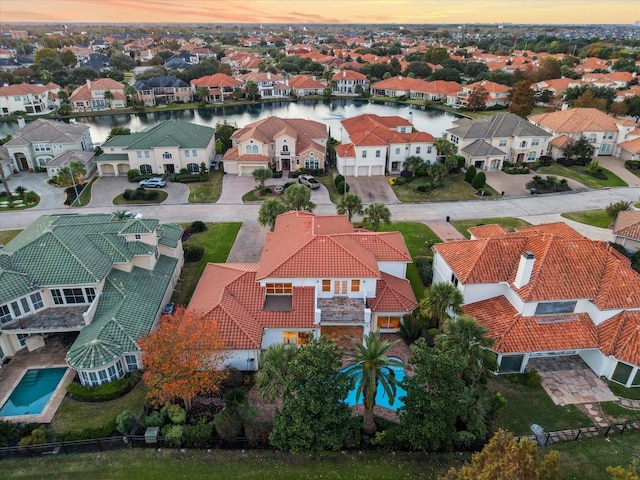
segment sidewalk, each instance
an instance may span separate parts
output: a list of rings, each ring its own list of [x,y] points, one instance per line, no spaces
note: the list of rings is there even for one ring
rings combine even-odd
[[[466,239],[466,237],[462,234],[454,227],[450,223],[443,220],[433,220],[424,222],[442,241],[446,242],[457,241]]]
[[[570,220],[563,217],[559,214],[547,214],[543,215],[521,216],[519,218],[528,222],[534,225],[549,223],[561,222],[565,223],[581,234],[590,239],[608,242],[613,242],[613,237],[612,230],[592,226]]]

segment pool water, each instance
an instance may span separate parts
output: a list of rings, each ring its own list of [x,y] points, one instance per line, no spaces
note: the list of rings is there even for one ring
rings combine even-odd
[[[65,366],[59,368],[30,369],[26,372],[11,394],[9,398],[0,410],[0,416],[12,416],[41,414],[63,377],[67,369]]]
[[[401,406],[403,405],[403,398],[406,394],[406,391],[399,385],[396,386],[396,390],[394,403],[390,404],[389,400],[383,387],[379,383],[376,394],[375,404],[395,411]],[[345,401],[350,406],[360,405],[364,403],[364,396],[362,393],[356,402],[356,394],[360,382],[358,377],[356,377],[357,381],[353,389],[349,393]],[[390,368],[394,373],[397,381],[401,383],[405,376],[404,367],[396,366]],[[352,370],[353,366],[346,366],[339,371],[348,373]]]

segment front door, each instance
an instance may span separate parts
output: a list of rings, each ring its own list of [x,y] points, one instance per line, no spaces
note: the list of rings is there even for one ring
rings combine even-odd
[[[339,281],[341,280],[335,280],[334,283],[334,292],[333,290],[334,295],[347,295],[347,281],[345,280]]]
[[[165,173],[167,174],[171,174],[175,173],[175,168],[174,164],[164,164]]]
[[[19,160],[21,167],[22,170],[28,170],[29,168],[29,166],[27,158],[22,154],[18,154],[17,156],[17,160]]]

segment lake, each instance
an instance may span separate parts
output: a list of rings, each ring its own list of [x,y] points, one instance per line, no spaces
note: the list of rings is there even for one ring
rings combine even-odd
[[[392,102],[379,102],[366,100],[339,99],[335,100],[304,100],[261,103],[252,105],[222,106],[204,109],[114,115],[74,118],[68,121],[90,125],[93,142],[98,145],[105,141],[112,126],[119,125],[130,128],[133,133],[164,120],[175,119],[212,127],[224,120],[239,127],[270,116],[278,116],[284,118],[300,118],[318,121],[324,123],[328,126],[333,137],[341,142],[341,120],[368,113],[384,116],[399,116],[411,121],[417,130],[427,132],[437,138],[442,136],[445,131],[452,126],[452,122],[458,118],[456,114],[435,109],[426,109],[420,106],[399,104]],[[19,130],[18,122],[0,122],[0,138]]]

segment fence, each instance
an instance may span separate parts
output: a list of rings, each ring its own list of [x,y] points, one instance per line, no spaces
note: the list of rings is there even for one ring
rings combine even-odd
[[[632,421],[619,424],[611,425],[603,427],[589,427],[549,432],[538,434],[525,435],[517,437],[517,439],[528,438],[537,442],[541,446],[547,446],[562,441],[575,441],[580,439],[598,437],[607,437],[615,435],[621,435],[626,432],[640,429],[640,421]]]

